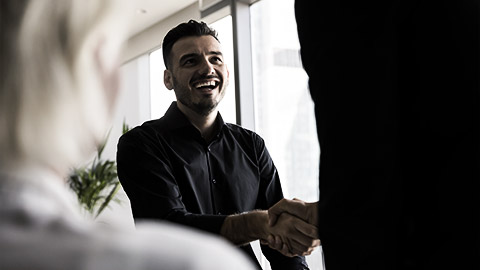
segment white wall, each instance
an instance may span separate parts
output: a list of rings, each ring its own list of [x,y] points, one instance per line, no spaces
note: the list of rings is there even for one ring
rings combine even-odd
[[[116,145],[122,132],[122,124],[124,121],[131,127],[137,126],[150,119],[150,113],[149,60],[148,55],[144,55],[123,65],[121,69],[121,87],[118,98],[111,131],[109,139],[105,149],[104,158],[115,159],[116,151]]]
[[[154,25],[142,32],[134,36],[128,41],[128,45],[123,57],[123,62],[127,62],[137,57],[160,47],[163,38],[169,30],[181,23],[191,19],[200,20],[200,12],[198,9],[198,3],[195,3],[176,13]]]

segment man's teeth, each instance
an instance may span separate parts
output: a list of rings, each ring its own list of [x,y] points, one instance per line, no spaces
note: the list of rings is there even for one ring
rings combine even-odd
[[[203,81],[205,82],[200,82],[195,84],[194,87],[197,88],[208,87],[212,87],[210,88],[216,87],[217,83],[216,81]]]

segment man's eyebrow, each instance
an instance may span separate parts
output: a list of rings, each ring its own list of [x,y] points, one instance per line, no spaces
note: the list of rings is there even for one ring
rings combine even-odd
[[[222,52],[218,51],[210,51],[209,54],[218,55],[223,56]]]
[[[191,57],[196,57],[199,55],[196,53],[188,53],[190,54],[186,54],[180,57],[179,61],[182,62],[187,59]]]
[[[200,55],[197,53],[187,53],[189,54],[182,55],[179,60],[180,64],[181,63],[187,59],[193,57],[197,57]],[[211,51],[207,53],[210,55],[214,55],[223,56],[223,53],[220,51]]]
[[[182,60],[186,58],[193,57],[195,57],[201,54],[197,53],[187,53],[189,54],[182,55],[180,58],[180,60]],[[209,50],[208,55],[218,55],[223,56],[223,53],[220,51],[210,51]]]

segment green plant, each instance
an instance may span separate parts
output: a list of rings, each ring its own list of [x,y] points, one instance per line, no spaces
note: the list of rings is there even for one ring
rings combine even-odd
[[[103,160],[101,156],[108,140],[109,134],[108,134],[104,142],[97,148],[97,154],[92,163],[84,167],[74,169],[69,177],[68,182],[71,189],[76,193],[79,203],[95,218],[97,218],[112,200],[120,204],[120,201],[114,198],[120,187],[120,183],[117,176],[117,167],[115,161],[107,160]],[[124,120],[122,128],[123,133],[127,132],[129,129]]]

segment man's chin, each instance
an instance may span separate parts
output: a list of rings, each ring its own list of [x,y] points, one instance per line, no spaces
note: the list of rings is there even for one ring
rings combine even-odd
[[[217,107],[218,103],[211,102],[193,103],[186,103],[182,102],[184,105],[196,113],[203,116],[207,116],[214,111]]]
[[[213,112],[214,112],[217,107],[218,104],[201,104],[203,105],[198,105],[195,111],[199,114],[203,116],[207,116]]]

